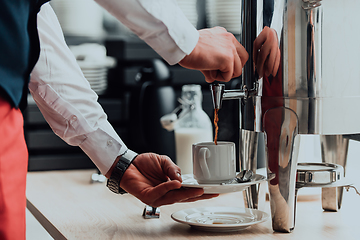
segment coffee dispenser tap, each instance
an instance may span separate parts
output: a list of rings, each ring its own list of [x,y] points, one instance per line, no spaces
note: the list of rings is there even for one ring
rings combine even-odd
[[[243,89],[225,90],[225,84],[214,83],[210,85],[210,89],[213,103],[214,109],[221,109],[222,103],[223,100],[240,99],[245,99],[252,95],[256,95],[257,89],[256,91],[257,87],[252,90],[248,90],[245,84],[243,87]]]

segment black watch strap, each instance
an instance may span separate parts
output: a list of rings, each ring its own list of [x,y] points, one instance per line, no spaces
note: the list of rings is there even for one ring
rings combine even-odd
[[[107,187],[113,192],[119,194],[123,194],[127,192],[121,188],[120,187],[120,182],[125,172],[130,165],[133,160],[135,159],[138,154],[128,149],[123,155],[121,155],[119,160],[115,166],[110,177],[107,181]]]

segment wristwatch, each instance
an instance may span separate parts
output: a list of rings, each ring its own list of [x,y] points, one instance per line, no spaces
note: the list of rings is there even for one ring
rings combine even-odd
[[[132,161],[136,158],[138,154],[128,149],[123,155],[121,155],[119,160],[115,166],[110,177],[107,181],[107,187],[113,192],[117,194],[123,194],[127,192],[120,187],[120,182],[125,172],[130,165]]]

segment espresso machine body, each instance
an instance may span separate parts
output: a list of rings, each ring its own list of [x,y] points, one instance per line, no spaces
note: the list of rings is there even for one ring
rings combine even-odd
[[[331,51],[331,49],[322,49],[322,43],[327,39],[322,39],[323,17],[322,1],[298,0],[258,0],[246,1],[242,0],[243,28],[241,39],[250,55],[243,74],[243,84],[250,88],[257,88],[257,93],[249,101],[245,99],[242,110],[242,129],[259,132],[263,132],[262,117],[268,109],[281,105],[294,111],[299,119],[298,134],[305,134],[334,135],[341,134],[352,134],[360,132],[360,125],[356,123],[360,113],[356,109],[360,101],[360,90],[356,79],[346,79],[322,78],[322,50]],[[259,79],[253,57],[254,42],[257,37],[263,31],[264,27],[269,27],[276,33],[280,55],[280,63],[275,76],[271,75]],[[256,49],[259,53],[267,43],[265,41],[260,49]],[[259,56],[270,57],[272,56],[256,54]],[[338,71],[345,71],[343,68]]]
[[[240,160],[241,170],[248,169],[256,170],[258,142],[259,134],[264,134],[269,191],[273,230],[283,232],[289,232],[295,228],[295,210],[297,190],[296,186],[297,158],[301,134],[315,134],[321,137],[322,161],[340,164],[345,170],[348,144],[349,139],[343,136],[356,136],[360,131],[360,125],[356,123],[360,115],[356,108],[360,103],[360,88],[353,87],[358,85],[356,79],[337,79],[329,77],[322,78],[322,51],[331,51],[331,49],[323,49],[323,40],[322,35],[324,14],[321,0],[241,0],[242,27],[241,42],[249,53],[249,59],[243,70],[242,81],[242,89],[235,91],[227,91],[218,86],[211,86],[215,108],[220,108],[222,100],[239,98],[241,102],[240,141]],[[337,196],[332,199],[323,202],[323,209],[334,211],[341,207],[342,189],[323,189],[323,196]],[[259,186],[253,185],[245,193],[247,207],[254,208],[258,207]],[[330,191],[336,191],[335,195]]]

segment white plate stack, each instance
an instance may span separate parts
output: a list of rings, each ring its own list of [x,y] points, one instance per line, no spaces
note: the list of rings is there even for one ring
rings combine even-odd
[[[197,0],[177,0],[178,5],[181,10],[182,10],[184,14],[187,18],[193,25],[193,26],[197,27],[198,18],[197,7]]]
[[[115,66],[116,63],[114,58],[106,56],[106,49],[104,46],[97,44],[92,44],[86,43],[88,44],[83,44],[76,46],[70,46],[71,50],[75,56],[80,67],[85,77],[89,82],[92,89],[99,95],[105,93],[107,86],[107,79],[108,69]]]
[[[211,27],[220,26],[226,28],[230,32],[234,34],[241,34],[241,7],[240,0],[206,0],[206,15],[208,26]]]
[[[72,36],[97,37],[103,35],[103,13],[102,9],[95,1],[91,0],[52,0],[50,3],[54,10],[57,16],[65,36]]]

